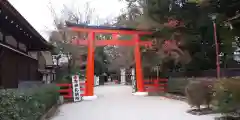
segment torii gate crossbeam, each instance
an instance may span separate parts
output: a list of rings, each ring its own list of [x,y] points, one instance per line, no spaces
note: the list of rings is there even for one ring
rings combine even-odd
[[[140,41],[140,35],[150,35],[153,33],[150,31],[144,31],[126,28],[107,27],[101,26],[88,26],[76,24],[68,23],[67,25],[69,29],[75,32],[79,32],[88,33],[88,35],[87,40],[76,39],[72,40],[72,44],[77,45],[81,45],[86,46],[88,47],[87,66],[87,76],[86,85],[85,96],[93,96],[94,94],[94,47],[97,46],[113,45],[128,46],[134,46],[134,50],[136,69],[136,74],[137,88],[138,92],[144,92],[143,78],[141,61],[141,57],[140,46],[150,46],[152,45],[152,41]],[[113,39],[109,40],[95,40],[95,34],[111,34]],[[133,39],[129,40],[120,40],[118,39],[118,35],[131,35]]]

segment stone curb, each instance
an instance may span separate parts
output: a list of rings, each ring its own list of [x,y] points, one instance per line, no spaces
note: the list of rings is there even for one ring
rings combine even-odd
[[[47,120],[52,117],[54,116],[58,109],[59,105],[60,104],[56,104],[52,106],[52,108],[47,111],[40,119],[41,120]]]
[[[162,96],[169,99],[170,99],[182,101],[186,102],[187,101],[186,97],[172,94],[167,93],[163,95]]]
[[[158,96],[166,98],[166,99],[170,99],[182,101],[186,102],[187,101],[186,97],[179,95],[177,95],[169,93],[157,93],[153,94],[149,94],[148,96]]]

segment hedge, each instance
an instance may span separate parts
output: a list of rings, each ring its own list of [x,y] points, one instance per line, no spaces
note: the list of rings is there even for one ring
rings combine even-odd
[[[58,97],[59,95],[57,91],[57,87],[53,85],[46,85],[41,87],[25,89],[18,90],[20,89],[14,89],[0,90],[0,120],[39,120],[41,116],[55,104],[57,103]]]
[[[169,78],[168,81],[168,87],[167,91],[168,90],[167,92],[172,93],[184,95],[185,93],[185,88],[187,85],[189,81],[189,79],[185,78]]]
[[[72,83],[72,75],[79,75],[79,79],[82,80],[86,79],[85,78],[85,76],[84,75],[80,73],[78,73],[74,74],[66,75],[54,82],[59,83]]]
[[[189,82],[190,81],[195,81],[193,80],[201,81],[204,83],[213,85],[213,91],[214,93],[212,95],[212,104],[216,109],[218,112],[222,113],[226,113],[233,112],[239,116],[240,116],[240,77],[233,77],[231,78],[222,78],[218,80],[215,78],[170,78],[168,81],[168,91],[169,93],[173,93],[184,94],[185,92],[185,88]]]
[[[185,95],[185,88],[191,80],[192,81],[202,81],[204,83],[209,84],[209,82],[211,83],[217,80],[215,79],[217,78],[203,78],[205,77],[199,78],[201,77],[197,78],[189,78],[185,77],[187,78],[169,78],[168,81],[168,91],[166,92],[173,93],[183,95]]]
[[[240,115],[239,111],[240,109],[240,78],[238,77],[234,77],[236,78],[224,78],[220,80],[215,82],[214,89],[215,92],[213,98],[214,96],[214,99],[213,104],[218,107],[219,112],[223,113],[234,112],[238,112],[238,115]]]

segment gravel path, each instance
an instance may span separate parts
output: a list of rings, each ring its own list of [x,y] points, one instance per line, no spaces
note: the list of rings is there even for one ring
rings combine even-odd
[[[61,106],[58,115],[50,120],[214,120],[214,115],[207,115],[197,116],[186,113],[189,107],[186,103],[180,101],[172,100],[160,97],[151,97],[133,96],[131,93],[131,86],[111,85],[104,86],[100,86],[95,88],[96,94],[98,97],[98,99],[93,101],[85,101],[77,103],[66,104]]]

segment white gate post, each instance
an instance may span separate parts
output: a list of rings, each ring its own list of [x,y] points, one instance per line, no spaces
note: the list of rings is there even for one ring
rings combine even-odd
[[[108,82],[111,82],[111,78],[112,77],[108,76]]]
[[[131,70],[131,75],[132,87],[132,91],[133,93],[136,92],[136,86],[135,73],[135,69],[133,67]]]
[[[96,76],[95,74],[94,79],[94,86],[99,86],[99,76]]]
[[[94,84],[95,86],[99,86],[99,76],[94,75]]]
[[[124,68],[122,68],[120,69],[121,73],[121,84],[125,84],[126,82],[126,77],[125,72],[126,74],[126,69]]]

